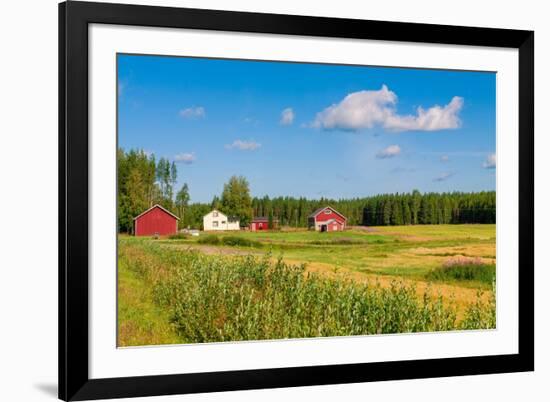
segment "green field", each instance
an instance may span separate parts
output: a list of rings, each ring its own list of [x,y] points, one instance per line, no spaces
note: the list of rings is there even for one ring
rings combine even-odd
[[[431,225],[352,228],[343,232],[321,233],[304,230],[286,230],[266,232],[245,231],[207,234],[176,239],[119,237],[119,346],[135,345],[358,334],[421,331],[487,327],[494,327],[494,312],[492,308],[496,242],[495,225],[470,224],[466,225]],[[393,325],[386,324],[388,311],[405,310],[392,319]],[[438,321],[426,315],[426,311],[444,318]],[[335,308],[330,316],[326,316],[326,308]],[[285,283],[279,288],[273,283]]]
[[[271,252],[293,262],[306,262],[312,267],[332,269],[341,269],[380,275],[394,275],[414,279],[421,279],[430,271],[440,266],[453,257],[478,258],[488,264],[495,264],[495,225],[429,225],[389,227],[380,227],[365,229],[354,229],[343,232],[320,233],[314,231],[228,232],[214,234],[220,238],[237,236],[261,243],[261,248],[215,246],[220,253],[231,254],[251,253],[260,254]],[[198,244],[200,237],[193,237],[182,240],[162,240],[163,244],[172,247],[189,247],[211,253],[215,252],[210,246]],[[469,285],[478,286],[474,283]]]

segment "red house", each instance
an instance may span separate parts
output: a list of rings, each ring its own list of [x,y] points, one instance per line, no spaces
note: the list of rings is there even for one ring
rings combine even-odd
[[[267,217],[254,217],[251,222],[250,226],[250,230],[253,231],[257,231],[268,230],[269,228],[269,218]],[[273,228],[276,228],[278,224],[278,220],[277,219],[273,219]]]
[[[328,231],[340,231],[344,230],[346,226],[347,218],[343,215],[330,206],[326,206],[318,209],[308,216],[308,228],[323,232]]]
[[[178,217],[161,206],[157,204],[135,217],[134,220],[134,232],[135,236],[167,235],[177,233]]]

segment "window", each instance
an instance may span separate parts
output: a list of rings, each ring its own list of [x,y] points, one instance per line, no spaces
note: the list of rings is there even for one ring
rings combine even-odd
[[[212,224],[213,227],[218,227],[218,221],[213,221]]]
[[[329,209],[327,209],[323,212],[326,214],[331,214],[332,211]]]
[[[226,221],[222,221],[221,223],[222,225],[226,224]]]
[[[213,212],[213,217],[218,217],[218,212],[216,211]],[[216,223],[217,225],[217,222]]]

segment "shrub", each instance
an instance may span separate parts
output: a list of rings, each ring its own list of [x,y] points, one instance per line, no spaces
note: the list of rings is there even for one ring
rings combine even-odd
[[[493,280],[493,291],[488,304],[483,303],[482,298],[482,292],[478,290],[476,302],[469,306],[467,310],[464,318],[461,324],[461,328],[466,329],[483,329],[496,328],[496,284]]]
[[[318,245],[354,245],[366,243],[364,241],[358,240],[352,238],[348,238],[344,237],[345,238],[338,238],[327,240],[314,240],[308,243]]]
[[[474,258],[458,257],[447,260],[442,266],[431,271],[425,277],[430,280],[438,280],[443,281],[447,280],[470,281],[478,281],[483,283],[490,284],[494,281],[496,274],[496,266],[493,264],[484,264],[480,258]]]
[[[240,237],[236,236],[226,236],[221,239],[221,243],[228,246],[233,246],[252,247],[256,247],[258,248],[263,246],[260,242]]]
[[[198,243],[203,244],[207,244],[216,245],[220,244],[220,239],[217,235],[213,235],[211,234],[212,235],[208,235],[199,238]]]
[[[185,233],[180,232],[168,236],[169,239],[173,240],[177,240],[186,239],[190,237],[190,235]]]

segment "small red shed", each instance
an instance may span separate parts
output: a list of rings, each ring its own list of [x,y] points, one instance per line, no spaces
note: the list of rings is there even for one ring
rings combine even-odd
[[[251,222],[250,226],[250,230],[253,231],[257,231],[268,230],[269,228],[269,218],[267,217],[254,217]],[[273,228],[276,228],[278,224],[278,220],[277,219],[273,219]]]
[[[136,217],[134,219],[134,232],[135,236],[167,235],[176,233],[179,218],[168,210],[157,204],[156,204]]]
[[[326,206],[318,209],[308,216],[308,227],[317,231],[340,231],[344,230],[346,226],[347,218],[343,215],[330,206]]]

